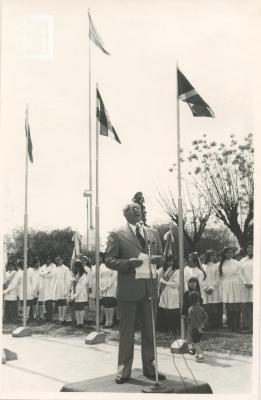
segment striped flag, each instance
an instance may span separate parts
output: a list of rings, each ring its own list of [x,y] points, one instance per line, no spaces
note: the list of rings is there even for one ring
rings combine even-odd
[[[114,128],[111,123],[110,119],[101,96],[98,89],[97,90],[97,117],[100,123],[100,125],[99,123],[100,129],[99,134],[101,135],[110,137],[115,140],[119,143],[121,144],[121,142]]]
[[[31,139],[30,128],[28,118],[28,106],[26,109],[25,126],[26,137],[28,137],[28,153],[30,161],[33,163],[33,147]]]
[[[193,114],[193,116],[198,117],[204,116],[205,117],[210,117],[214,118],[215,116],[213,111],[197,92],[187,79],[179,69],[177,69],[178,79],[178,98],[188,104]]]
[[[103,41],[102,40],[94,25],[89,11],[88,10],[89,22],[89,38],[95,43],[97,47],[101,49],[105,54],[110,55],[110,54],[104,47]]]

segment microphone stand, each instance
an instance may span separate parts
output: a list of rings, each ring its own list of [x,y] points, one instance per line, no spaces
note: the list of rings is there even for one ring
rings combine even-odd
[[[153,386],[145,387],[141,392],[148,393],[169,393],[173,391],[173,387],[167,387],[159,383],[158,364],[157,349],[156,340],[155,317],[154,303],[155,295],[153,283],[153,275],[151,259],[151,244],[149,234],[144,224],[141,224],[142,227],[147,248],[149,260],[150,285],[150,290],[149,297],[151,308],[152,327],[153,343],[155,363],[155,382]]]

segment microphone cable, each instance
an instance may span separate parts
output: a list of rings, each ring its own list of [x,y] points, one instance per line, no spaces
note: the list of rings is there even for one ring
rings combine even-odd
[[[186,366],[192,377],[196,385],[194,386],[199,386],[198,382],[195,377],[187,362],[185,355],[182,351],[179,352],[181,353]],[[189,392],[187,388],[183,378],[176,364],[175,359],[174,353],[172,353],[173,362],[174,366],[179,374],[186,390],[189,394]],[[167,310],[168,302],[168,298],[166,303],[164,296],[162,298],[165,306]],[[178,345],[180,350],[181,350],[180,346],[178,340],[177,341]],[[165,287],[161,295],[162,296],[165,289]],[[174,335],[174,338],[178,336]]]

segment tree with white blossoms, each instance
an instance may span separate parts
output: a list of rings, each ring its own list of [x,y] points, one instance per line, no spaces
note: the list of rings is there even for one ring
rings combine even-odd
[[[193,179],[199,191],[211,205],[213,211],[218,218],[231,230],[238,240],[239,244],[242,248],[246,246],[251,234],[251,229],[253,228],[254,206],[254,157],[253,136],[251,133],[244,138],[244,144],[238,144],[234,135],[230,135],[230,145],[225,145],[224,143],[218,144],[214,141],[210,142],[206,140],[207,135],[203,135],[203,139],[195,140],[192,143],[195,150],[190,152],[188,159],[192,167],[189,174]]]

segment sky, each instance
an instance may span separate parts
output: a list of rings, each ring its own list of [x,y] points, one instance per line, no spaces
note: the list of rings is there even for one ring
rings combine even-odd
[[[214,111],[216,118],[194,118],[185,102],[180,105],[181,143],[186,152],[191,149],[191,141],[206,133],[209,139],[228,143],[232,133],[240,140],[250,132],[256,132],[257,97],[256,92],[259,73],[260,35],[260,2],[253,0],[249,1],[167,0],[156,1],[98,0],[93,1],[77,0],[4,0],[2,7],[1,89],[1,144],[2,154],[3,232],[10,232],[13,228],[23,225],[24,208],[25,152],[24,117],[26,104],[29,103],[29,116],[33,145],[34,163],[29,165],[28,203],[29,227],[37,229],[63,228],[70,226],[84,235],[86,231],[86,202],[82,193],[89,186],[88,109],[89,86],[88,19],[87,11],[89,7],[94,23],[110,56],[105,55],[91,43],[92,101],[92,128],[95,136],[95,86],[97,82],[111,120],[123,144],[106,137],[100,137],[100,173],[99,180],[101,237],[104,243],[108,231],[124,223],[122,208],[138,190],[143,192],[149,224],[168,220],[157,200],[159,191],[164,193],[170,188],[177,193],[177,183],[169,169],[176,159],[176,63],[198,92]]]

